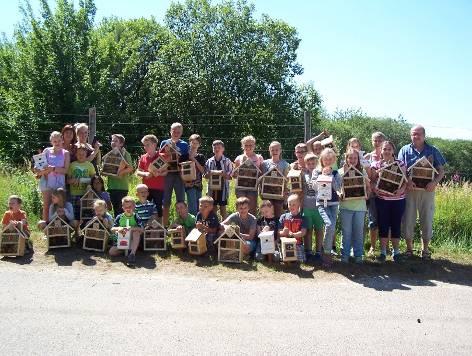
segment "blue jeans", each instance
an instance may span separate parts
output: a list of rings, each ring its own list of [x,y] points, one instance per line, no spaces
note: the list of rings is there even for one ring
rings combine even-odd
[[[354,256],[357,257],[362,257],[364,252],[364,221],[366,213],[365,211],[356,211],[344,209],[340,209],[340,215],[342,231],[342,236],[343,250],[342,255],[343,259],[348,259],[350,255],[351,246],[353,248]]]
[[[185,189],[184,184],[179,174],[180,173],[168,173],[165,177],[165,186],[164,191],[163,204],[165,207],[169,207],[171,203],[172,193],[175,189],[176,198],[176,202],[183,202],[185,199]]]
[[[323,241],[323,247],[325,253],[329,253],[331,250],[333,244],[335,233],[337,215],[338,209],[338,204],[334,205],[329,205],[326,207],[322,206],[318,206],[319,212],[324,222],[325,226],[325,231]]]
[[[201,198],[202,194],[202,190],[201,190],[196,187],[191,187],[193,188],[187,188],[186,191],[188,209],[189,213],[195,216],[198,213],[199,209],[199,199]]]

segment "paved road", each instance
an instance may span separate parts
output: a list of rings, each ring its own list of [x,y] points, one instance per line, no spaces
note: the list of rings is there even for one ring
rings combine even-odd
[[[379,279],[354,282],[342,278],[302,281],[245,281],[171,275],[130,273],[120,274],[70,268],[51,269],[0,264],[0,355],[23,355],[154,354],[363,354],[376,353],[397,355],[406,354],[472,354],[472,287],[435,282],[421,283]]]

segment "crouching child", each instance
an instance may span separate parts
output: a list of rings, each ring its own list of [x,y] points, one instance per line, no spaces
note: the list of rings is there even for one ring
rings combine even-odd
[[[217,215],[213,210],[214,199],[208,196],[205,196],[199,199],[199,211],[196,217],[196,223],[195,227],[202,232],[206,232],[206,241],[208,253],[211,255],[216,255],[216,249],[213,242],[217,239],[220,226],[219,220]]]
[[[303,242],[307,231],[307,227],[306,222],[300,212],[300,200],[298,194],[291,194],[287,199],[289,212],[281,215],[280,220],[280,227],[282,228],[279,232],[279,236],[282,237],[294,238],[297,240],[296,249],[297,260],[300,262],[305,262],[306,259],[305,254]]]

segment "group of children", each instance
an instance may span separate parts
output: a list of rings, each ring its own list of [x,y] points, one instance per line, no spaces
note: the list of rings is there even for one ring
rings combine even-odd
[[[335,148],[324,147],[319,140],[326,132],[306,143],[297,144],[295,148],[296,161],[290,164],[281,157],[282,149],[280,142],[273,141],[269,147],[270,158],[265,160],[261,155],[255,153],[256,141],[252,135],[241,139],[242,152],[233,162],[224,155],[225,145],[220,139],[212,142],[213,156],[207,159],[198,151],[202,141],[198,134],[191,135],[188,143],[181,139],[183,131],[182,124],[173,123],[170,130],[170,138],[160,143],[155,135],[145,135],[141,140],[145,153],[139,157],[136,169],[130,155],[125,148],[125,137],[120,134],[111,135],[111,147],[122,155],[123,161],[116,176],[107,176],[107,185],[100,174],[100,144],[96,141],[93,146],[86,143],[87,125],[65,126],[61,133],[55,131],[50,135],[51,146],[42,152],[46,154],[47,168],[34,169],[43,197],[43,216],[38,225],[42,230],[55,216],[59,216],[74,228],[78,237],[85,222],[80,217],[80,200],[90,186],[98,197],[93,206],[95,214],[113,234],[109,255],[115,256],[124,252],[116,247],[117,233],[124,234],[130,230],[132,236],[128,256],[128,265],[134,266],[144,227],[154,219],[162,222],[163,226],[183,229],[187,234],[195,227],[206,234],[209,255],[215,254],[214,242],[226,225],[237,225],[244,240],[244,254],[260,260],[264,259],[257,236],[262,232],[273,231],[276,244],[282,236],[297,240],[296,253],[299,262],[319,262],[330,268],[336,249],[336,222],[339,213],[342,232],[341,261],[362,263],[364,254],[364,223],[366,214],[369,210],[369,227],[371,231],[371,254],[375,251],[376,237],[372,231],[378,227],[381,246],[380,260],[385,261],[389,238],[393,246],[393,258],[397,262],[401,220],[405,205],[405,184],[392,195],[376,191],[375,182],[378,177],[377,171],[395,160],[395,146],[379,132],[373,134],[374,151],[364,156],[359,140],[354,138],[349,141],[339,170]],[[281,199],[262,200],[258,207],[258,191],[236,189],[236,211],[228,216],[227,207],[230,190],[229,181],[237,176],[237,168],[247,160],[251,160],[263,175],[274,167],[285,176],[293,169],[301,171],[304,179],[303,192],[288,193]],[[342,194],[343,174],[351,166],[363,173],[366,183],[367,197],[344,201]],[[2,221],[4,225],[12,222],[28,232],[26,214],[21,209],[21,198],[12,195],[9,200],[9,208]],[[181,180],[177,163],[191,161],[195,163],[196,179],[190,182]],[[217,190],[210,189],[203,195],[203,179],[216,171],[222,176],[222,186]],[[320,196],[319,183],[320,177],[331,177],[331,192],[326,196]],[[134,172],[142,181],[136,188],[137,200],[128,195],[130,178]],[[176,217],[170,225],[169,213],[173,191],[176,197]],[[156,168],[152,164],[160,156],[167,164],[164,168]],[[175,162],[172,149],[179,154]],[[272,257],[279,258],[281,254],[277,251]],[[315,238],[315,249],[313,253],[313,234]]]

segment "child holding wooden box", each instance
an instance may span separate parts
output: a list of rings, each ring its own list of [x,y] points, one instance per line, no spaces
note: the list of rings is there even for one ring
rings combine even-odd
[[[304,236],[306,235],[307,229],[306,221],[301,214],[300,209],[300,199],[297,194],[291,194],[287,200],[289,212],[282,214],[279,221],[281,229],[278,235],[281,237],[295,238],[297,240],[296,249],[297,260],[300,262],[304,262],[306,259],[304,248]]]
[[[273,231],[274,235],[274,250],[278,243],[278,233],[280,228],[279,221],[279,217],[276,217],[274,213],[274,208],[270,200],[263,200],[260,205],[259,210],[260,216],[257,220],[257,236],[263,232]],[[261,251],[261,243],[258,237],[257,242],[256,259],[260,261],[263,260],[264,256]],[[272,256],[279,256],[278,250],[273,253],[267,256],[270,263],[272,260]]]
[[[158,221],[160,220],[158,215],[158,211],[154,202],[148,200],[149,194],[149,190],[146,184],[138,184],[136,188],[136,192],[138,199],[136,203],[136,214],[140,217],[145,227],[148,223],[154,219]]]
[[[195,162],[196,175],[196,179],[193,181],[184,183],[187,199],[188,209],[192,215],[196,215],[198,211],[199,201],[202,195],[203,184],[202,179],[203,175],[205,171],[205,164],[206,160],[203,154],[199,153],[198,150],[201,144],[201,137],[197,134],[192,134],[189,138],[190,149],[189,154],[189,161]]]
[[[58,188],[52,192],[51,199],[51,203],[49,207],[48,218],[47,220],[42,220],[38,222],[38,227],[41,231],[46,227],[48,223],[52,221],[57,215],[76,230],[76,234],[78,234],[78,229],[79,225],[77,219],[75,219],[74,211],[72,203],[68,202],[66,196],[66,191],[62,188]]]
[[[176,205],[176,209],[177,217],[173,224],[173,227],[186,229],[185,230],[186,235],[188,235],[195,226],[196,224],[196,217],[188,212],[188,208],[186,203],[184,202],[178,202]]]
[[[210,254],[214,254],[216,251],[214,244],[214,242],[218,236],[218,232],[220,227],[220,223],[218,217],[213,210],[213,204],[214,202],[212,198],[207,196],[205,196],[199,199],[199,211],[196,217],[196,228],[202,232],[206,232],[206,237],[207,249]]]

